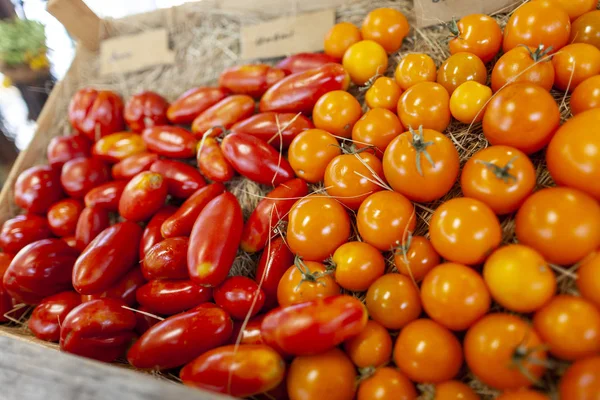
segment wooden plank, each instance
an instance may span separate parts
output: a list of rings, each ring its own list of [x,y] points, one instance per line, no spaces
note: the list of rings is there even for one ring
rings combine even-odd
[[[47,11],[60,21],[71,35],[83,44],[88,49],[94,51],[99,48],[102,20],[81,0],[49,0],[47,7]]]
[[[1,399],[6,400],[31,400],[35,399],[54,400],[115,400],[119,399],[136,400],[232,400],[232,397],[192,389],[185,386],[139,373],[49,349],[0,335],[0,375]]]

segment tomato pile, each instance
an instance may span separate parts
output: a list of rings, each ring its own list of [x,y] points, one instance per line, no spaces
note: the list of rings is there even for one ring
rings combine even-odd
[[[124,104],[117,93],[86,88],[74,95],[68,113],[74,134],[53,139],[47,149],[48,164],[22,171],[14,186],[14,201],[25,212],[5,222],[0,232],[0,322],[19,320],[28,305],[35,306],[27,326],[41,340],[59,342],[61,350],[110,363],[123,355],[134,368],[176,372],[186,385],[240,397],[310,400],[326,397],[330,400],[415,399],[419,391],[438,400],[480,398],[462,379],[475,378],[501,399],[547,399],[558,392],[563,400],[600,399],[600,19],[597,0],[535,0],[518,7],[503,28],[490,16],[474,14],[448,24],[450,57],[438,66],[428,54],[407,53],[390,66],[410,28],[401,12],[385,7],[369,12],[360,28],[345,22],[335,25],[324,39],[325,54],[294,54],[275,65],[257,64],[232,67],[221,74],[218,87],[192,88],[171,103],[153,91],[136,94]],[[266,194],[251,210],[232,193],[242,179],[255,181]],[[467,130],[477,123],[484,130],[475,149],[465,149],[448,128],[451,124]],[[233,276],[232,267],[241,257],[255,264],[251,276]],[[569,98],[572,115],[561,118],[560,102]],[[546,166],[554,183],[539,178]]]

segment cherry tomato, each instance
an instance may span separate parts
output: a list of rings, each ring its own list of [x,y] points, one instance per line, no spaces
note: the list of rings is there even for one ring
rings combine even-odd
[[[401,331],[396,342],[393,355],[394,361],[401,371],[411,380],[415,382],[439,383],[451,379],[457,375],[463,362],[463,357],[461,345],[458,340],[451,332],[441,325],[429,319],[417,319],[404,327]]]
[[[395,70],[395,79],[401,89],[405,91],[412,86],[422,82],[436,82],[437,70],[434,60],[429,55],[420,53],[411,53],[404,56],[399,62]]]
[[[248,317],[253,317],[261,311],[265,301],[265,294],[255,281],[247,277],[241,276],[234,276],[226,279],[220,286],[215,288],[213,292],[215,303],[226,311],[233,318],[239,320],[243,320]]]
[[[201,114],[206,110],[224,99],[229,94],[228,90],[223,88],[203,87],[189,89],[170,105],[167,111],[167,116],[170,122],[174,124],[189,124],[193,122],[195,118]]]
[[[383,178],[383,169],[381,161],[375,156],[367,152],[350,154],[345,154],[335,157],[327,166],[325,172],[324,183],[326,191],[329,195],[350,209],[357,210],[366,198],[373,193],[382,190],[382,185],[374,182],[381,182]]]
[[[459,171],[459,157],[458,152],[449,138],[436,130],[419,128],[419,131],[412,130],[405,132],[394,139],[386,149],[383,159],[383,167],[385,178],[393,189],[405,196],[410,200],[420,202],[428,202],[439,199],[449,192],[456,181]]]
[[[577,271],[578,276],[576,281],[577,287],[582,297],[594,304],[600,309],[600,253],[597,252],[584,259],[581,263]]]
[[[262,338],[262,334],[260,329],[264,314],[251,319],[244,325],[244,321],[234,321],[233,328],[233,332],[231,336],[230,343],[233,344],[237,343],[240,344],[265,344]]]
[[[406,376],[396,369],[389,367],[382,367],[376,371],[373,375],[364,380],[359,384],[357,396],[357,400],[410,400],[417,399],[417,393],[412,382]]]
[[[136,318],[133,312],[124,308],[125,304],[119,300],[111,299],[99,299],[83,303],[71,310],[62,323],[60,335],[60,350],[74,354],[110,363],[123,354],[134,337],[134,329],[136,325]]]
[[[450,97],[447,90],[440,84],[433,82],[420,82],[410,87],[402,94],[398,103],[397,112],[404,127],[416,129],[422,126],[425,129],[430,129],[443,132],[449,124],[451,119],[449,104]]]
[[[494,66],[491,76],[491,86],[493,91],[496,92],[511,83],[518,82],[526,82],[538,85],[548,91],[550,91],[554,85],[555,73],[549,53],[552,49],[543,47],[541,44],[538,48],[523,46],[518,46],[502,55]]]
[[[278,227],[280,222],[287,220],[287,216],[292,207],[297,200],[304,197],[308,194],[308,188],[305,182],[300,179],[293,179],[280,185],[266,195],[258,204],[246,222],[242,235],[241,246],[242,250],[252,253],[262,250],[267,244],[273,235],[273,231]]]
[[[310,114],[319,98],[326,93],[335,90],[347,90],[349,83],[349,76],[341,65],[334,63],[330,63],[318,68],[313,69],[286,77],[270,88],[267,91],[262,97],[259,106],[261,112],[300,113]]]
[[[344,349],[346,353],[358,368],[377,367],[385,365],[390,361],[392,352],[392,340],[388,331],[380,324],[372,320],[368,320],[366,326],[361,333],[349,339],[344,342]]]
[[[464,383],[455,380],[451,380],[435,385],[435,396],[434,400],[480,400],[480,397],[468,386]]]
[[[127,181],[112,181],[99,186],[89,191],[84,198],[86,207],[98,207],[113,212],[117,212],[120,198],[127,184]]]
[[[81,133],[86,135],[90,140],[95,141],[102,137],[118,131],[123,131],[125,127],[123,116],[123,103],[119,95],[111,91],[100,91],[90,88],[84,88],[75,93],[69,105],[68,114],[69,120],[74,129]]]
[[[235,124],[231,128],[231,132],[239,132],[249,134],[257,137],[268,143],[278,150],[288,148],[295,137],[306,130],[314,128],[312,121],[308,118],[300,114],[290,113],[263,112],[252,116]]]
[[[385,77],[379,77],[367,91],[365,95],[365,101],[368,107],[372,109],[377,108],[383,108],[391,111],[395,111],[402,91],[393,78]]]
[[[487,68],[481,59],[472,53],[464,52],[458,52],[449,57],[440,67],[437,74],[437,82],[443,86],[451,95],[454,90],[464,82],[473,81],[485,85],[487,78]]]
[[[328,55],[337,59],[337,60],[341,60],[349,47],[363,39],[360,30],[354,24],[347,22],[341,22],[333,26],[326,35],[324,41],[324,52]]]
[[[384,274],[386,268],[385,261],[378,249],[368,243],[356,241],[343,244],[337,249],[333,255],[332,261],[335,266],[335,281],[342,287],[347,290],[354,291],[366,291],[375,280]]]
[[[180,377],[184,384],[190,386],[215,392],[229,394],[236,397],[243,398],[268,391],[276,387],[283,381],[285,373],[285,363],[279,354],[269,347],[264,345],[229,345],[214,349],[203,354],[182,369],[180,373]]]
[[[95,158],[111,163],[116,163],[130,156],[146,152],[146,146],[142,138],[139,134],[130,132],[120,132],[107,135],[99,139],[94,145],[92,149],[92,153]]]
[[[17,319],[21,318],[26,310],[26,307],[18,307],[19,301],[13,298],[4,287],[3,283],[0,279],[0,323],[11,321],[12,318]],[[11,262],[13,257],[6,253],[0,253],[0,276],[3,277]]]
[[[394,256],[394,263],[398,272],[409,277],[416,282],[421,281],[432,268],[440,264],[441,260],[439,254],[437,253],[428,239],[422,236],[412,236],[412,233],[402,243],[399,247],[395,249]]]
[[[60,177],[60,181],[64,190],[70,197],[77,198],[83,198],[92,189],[106,182],[110,179],[110,170],[103,162],[96,158],[76,158],[65,163]]]
[[[337,62],[340,57],[332,57],[331,55],[320,53],[298,53],[293,55],[292,55],[285,58],[276,64],[275,67],[283,70],[288,74],[293,74],[306,71],[311,69],[318,68],[326,64]]]
[[[468,330],[463,343],[466,362],[473,374],[485,384],[501,390],[510,390],[528,387],[534,383],[532,379],[539,380],[546,370],[542,364],[546,361],[546,352],[543,348],[541,339],[529,324],[516,316],[503,313],[493,313],[482,318]]]
[[[222,133],[223,128],[228,129],[237,122],[249,117],[254,113],[255,105],[253,98],[247,95],[243,95],[239,94],[230,96],[225,98],[204,111],[192,122],[192,131],[197,137],[201,137],[211,130],[210,136],[214,137]]]
[[[126,186],[119,201],[119,213],[124,218],[136,222],[148,220],[164,205],[167,195],[167,183],[163,176],[154,172],[146,171],[140,173],[133,178]]]
[[[486,64],[493,59],[499,51],[503,40],[502,31],[496,20],[489,16],[484,14],[471,14],[461,18],[457,23],[455,20],[448,26],[453,37],[449,42],[449,49],[451,54],[456,54],[460,52],[468,52],[473,54],[479,58]]]
[[[368,317],[365,307],[358,299],[347,295],[338,295],[275,309],[266,315],[261,326],[263,337],[266,343],[282,350],[287,353],[297,355],[312,355],[322,353],[333,348],[347,339],[360,333],[366,325]]]
[[[154,316],[149,312],[149,310],[142,306],[138,306],[138,310],[135,314],[137,321],[136,325],[135,330],[138,335],[142,335],[149,329],[157,323],[162,320],[162,318]]]
[[[356,370],[346,355],[340,349],[332,349],[321,354],[308,356],[296,357],[290,366],[287,378],[287,387],[290,400],[309,400],[326,397],[330,400],[350,400],[354,399],[355,391]]]
[[[506,145],[514,147],[528,154],[538,151],[547,145],[558,128],[560,121],[560,112],[557,104],[550,93],[538,86],[530,83],[516,83],[508,86],[498,92],[489,103],[485,112],[483,122],[483,131],[487,140],[493,145]]]
[[[361,40],[348,48],[343,57],[343,67],[347,72],[353,82],[357,85],[362,85],[366,83],[377,76],[383,75],[387,69],[388,65],[388,56],[384,47],[372,40]]]
[[[571,399],[594,400],[600,392],[600,356],[596,356],[576,361],[566,371],[562,377],[559,384],[559,391],[562,399]]]
[[[289,213],[289,222],[287,228],[287,240],[291,251],[307,261],[321,261],[332,255],[339,246],[347,241],[351,234],[350,220],[343,206],[337,200],[321,195],[310,195],[296,202]]]
[[[577,88],[579,84],[588,78],[600,74],[600,50],[592,45],[585,43],[575,43],[566,46],[553,56],[552,61],[556,74],[554,86],[559,89],[565,91],[572,91]]]
[[[559,7],[566,11],[571,21],[575,20],[580,16],[586,13],[596,9],[598,5],[598,0],[577,0],[573,1],[563,0],[545,0]]]
[[[191,309],[199,305],[212,300],[212,289],[210,288],[198,285],[189,280],[152,280],[138,289],[136,293],[136,299],[147,311],[163,315],[174,315]]]
[[[260,258],[256,271],[255,281],[260,285],[265,295],[265,309],[271,309],[276,306],[278,302],[277,297],[278,286],[281,279],[290,266],[294,263],[294,256],[288,248],[286,243],[282,237],[278,237],[268,243]]]
[[[157,93],[149,91],[143,91],[133,95],[127,102],[124,109],[124,118],[131,130],[138,133],[142,132],[144,129],[159,125],[164,125],[168,123],[167,112],[169,105],[165,99]]]
[[[157,212],[147,224],[142,236],[139,249],[139,259],[143,260],[147,252],[156,244],[164,239],[161,233],[162,224],[178,210],[172,206],[165,206]],[[180,236],[186,236],[185,234]]]
[[[200,172],[207,178],[215,182],[226,182],[231,180],[235,176],[235,171],[223,154],[219,142],[213,138],[207,137],[200,142],[197,149],[197,161]]]
[[[141,265],[141,269],[144,276],[147,280],[160,279],[185,279],[189,277],[187,267],[187,255],[189,240],[187,237],[172,237],[159,242],[150,249],[145,256]]]
[[[519,7],[510,17],[504,30],[504,34],[503,49],[505,53],[514,48],[520,45],[524,45],[536,48],[539,44],[543,44],[545,48],[552,46],[552,51],[556,52],[568,43],[569,38],[571,31],[571,26],[569,16],[564,10],[546,1],[534,1]]]
[[[430,221],[429,232],[432,244],[435,249],[444,259],[458,263],[469,265],[475,265],[483,262],[492,251],[499,246],[502,238],[502,230],[496,216],[488,206],[479,200],[468,198],[454,198],[445,202],[436,209]]]
[[[75,232],[78,219],[84,207],[83,203],[81,201],[74,199],[65,199],[54,204],[48,211],[47,217],[48,219],[48,224],[53,234],[60,237],[73,235]]]
[[[144,130],[141,137],[149,150],[161,156],[173,158],[193,158],[196,154],[196,146],[198,141],[193,134],[183,128],[172,126],[163,126],[150,127]]]
[[[421,301],[419,295],[418,289],[408,277],[394,273],[390,273],[382,276],[371,284],[366,295],[366,306],[371,318],[388,329],[397,330],[402,328],[412,321],[416,320],[421,313]]]
[[[191,196],[173,213],[162,222],[159,228],[159,234],[166,238],[181,236],[189,236],[192,231],[194,223],[203,208],[213,199],[225,191],[225,187],[220,183],[214,183],[199,189]]]
[[[121,180],[129,180],[139,173],[150,169],[151,165],[158,160],[158,155],[154,153],[149,153],[145,152],[131,156],[117,163],[112,166],[112,175],[114,179]]]
[[[340,294],[340,288],[333,278],[331,273],[322,263],[310,261],[303,261],[297,258],[292,266],[289,267],[282,276],[279,282],[277,292],[277,297],[279,305],[283,307],[323,298],[334,296]]]
[[[314,106],[312,114],[314,124],[316,128],[324,130],[334,135],[346,138],[350,138],[352,132],[352,128],[356,122],[362,115],[362,109],[360,104],[354,96],[343,90],[335,90],[322,95]]]
[[[569,43],[588,43],[600,49],[600,25],[597,20],[600,16],[600,10],[596,10],[585,13],[575,20],[572,25],[571,35],[569,39]]]
[[[108,211],[102,208],[96,207],[86,207],[81,212],[77,222],[75,233],[75,246],[79,251],[83,251],[93,239],[105,229],[110,226],[110,219]]]
[[[129,271],[138,261],[137,252],[142,234],[142,230],[137,224],[127,221],[111,226],[100,233],[86,248],[78,259],[73,268],[73,285],[80,294],[93,294],[107,290]]]
[[[168,187],[168,193],[176,198],[187,199],[199,189],[206,186],[206,182],[198,170],[192,166],[182,162],[171,160],[157,160],[150,166],[150,171],[162,175],[166,182]]]
[[[91,157],[91,142],[86,136],[78,134],[73,135],[53,137],[47,148],[47,157],[49,165],[57,170],[61,169],[65,162],[78,157]]]
[[[533,325],[543,342],[549,346],[549,352],[558,358],[571,361],[595,355],[600,351],[600,311],[590,302],[579,297],[568,295],[557,295],[534,315]]]
[[[217,306],[209,303],[190,311],[170,317],[154,325],[140,337],[128,351],[127,358],[130,364],[137,368],[165,370],[181,366],[193,360],[200,355],[227,342],[231,335],[233,327],[232,321],[227,313]]]
[[[515,232],[519,242],[536,250],[549,262],[564,265],[570,265],[581,260],[587,255],[600,246],[600,205],[593,198],[578,190],[566,188],[547,188],[539,191],[530,196],[521,207],[516,217],[516,227]]]
[[[330,161],[341,154],[341,150],[337,141],[330,133],[320,129],[310,129],[299,134],[292,142],[288,151],[288,156],[289,162],[296,175],[308,182],[313,183],[318,183],[324,179],[326,168]]]
[[[575,115],[590,109],[600,108],[600,75],[596,75],[588,78],[581,82],[573,92],[570,101],[570,105],[572,114]]]
[[[227,278],[241,240],[243,225],[242,211],[237,199],[230,192],[225,192],[212,200],[203,208],[195,222],[190,237],[190,245],[187,256],[188,268],[192,281],[198,284],[206,286],[218,286]]]
[[[369,146],[374,146],[379,151],[375,154],[380,158],[389,144],[393,139],[402,133],[404,129],[397,116],[392,111],[382,108],[375,108],[366,112],[354,125],[352,132],[352,139],[356,148],[363,148]],[[394,110],[396,106],[394,103]]]
[[[471,124],[475,122],[479,122],[483,120],[484,112],[488,102],[492,96],[492,91],[489,87],[474,81],[466,81],[458,86],[453,92],[450,98],[450,110],[453,117],[459,121],[466,124]]]
[[[286,76],[286,72],[278,67],[274,68],[266,64],[251,64],[247,65],[235,66],[226,69],[220,74],[219,81],[219,86],[225,88],[233,93],[251,96],[251,97],[260,98],[268,88],[272,86]]]
[[[516,211],[532,192],[536,182],[536,172],[532,163],[524,153],[514,148],[507,146],[498,145],[489,147],[476,153],[468,160],[463,169],[461,177],[461,186],[464,196],[482,201],[487,205],[498,215],[508,214]]]
[[[406,18],[400,11],[390,8],[379,8],[369,12],[363,21],[361,32],[363,39],[376,41],[379,44],[389,53],[393,53],[399,50],[404,39],[409,34],[409,24]]]
[[[63,192],[61,186],[60,174],[49,166],[41,165],[29,168],[20,173],[14,185],[14,201],[16,205],[31,213],[43,214],[55,203],[63,197]]]
[[[552,139],[546,152],[546,164],[555,184],[568,186],[582,191],[600,201],[600,189],[597,184],[600,178],[600,165],[596,156],[600,150],[600,110],[594,109],[582,113],[572,118],[560,127]]]
[[[60,332],[61,324],[69,312],[81,303],[81,296],[75,292],[71,291],[62,292],[46,298],[38,305],[34,309],[28,323],[29,330],[39,339],[52,342],[58,342],[60,338]]]
[[[14,254],[18,253],[21,249],[30,244],[39,240],[50,238],[52,234],[50,225],[44,217],[33,214],[26,214],[14,217],[5,221],[0,232],[0,247],[4,252]]]
[[[81,295],[82,302],[90,301],[95,299],[108,298],[122,300],[127,306],[132,307],[136,304],[136,291],[145,284],[146,280],[143,275],[140,268],[134,267],[112,286],[103,292],[96,293],[91,295]]]
[[[495,250],[486,260],[483,270],[484,279],[494,300],[509,310],[522,313],[528,313],[538,310],[552,298],[556,291],[556,277],[542,256],[534,250],[526,246],[518,244],[512,244]]]

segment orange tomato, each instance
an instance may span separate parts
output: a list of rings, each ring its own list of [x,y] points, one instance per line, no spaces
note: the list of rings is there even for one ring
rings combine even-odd
[[[394,76],[396,81],[402,90],[406,90],[410,87],[422,82],[436,82],[437,70],[434,60],[429,55],[420,53],[412,53],[404,56],[397,65]]]
[[[583,191],[600,201],[600,164],[597,156],[600,152],[600,109],[592,109],[579,114],[572,118],[560,127],[552,139],[546,152],[546,164],[551,175],[556,184],[572,187]]]
[[[382,276],[372,283],[367,292],[366,297],[366,307],[371,318],[382,325],[387,329],[396,330],[403,328],[409,323],[417,319],[421,313],[421,303],[418,290],[412,281],[406,276],[395,273],[390,273]]]
[[[538,85],[550,92],[554,84],[555,72],[551,60],[551,55],[548,55],[550,48],[545,49],[541,46],[536,48],[523,46],[518,46],[503,54],[494,66],[491,76],[491,89],[496,92],[511,83],[520,82],[526,82]]]
[[[582,297],[594,304],[600,309],[600,252],[597,252],[585,258],[582,262],[577,272],[578,277],[576,283],[577,283],[577,287]]]
[[[435,249],[444,259],[458,263],[473,265],[482,263],[490,253],[499,246],[502,238],[502,231],[497,217],[489,207],[479,200],[468,198],[453,198],[440,205],[435,211],[430,221],[429,232],[432,244]]]
[[[441,84],[450,94],[459,86],[463,83],[469,81],[475,81],[485,86],[487,79],[487,69],[481,59],[471,53],[463,52],[459,52],[449,57],[442,65],[439,69],[437,75],[437,83]]]
[[[571,21],[576,20],[580,16],[586,13],[596,9],[598,5],[598,0],[545,0],[563,9],[568,14]]]
[[[359,28],[348,22],[342,22],[333,26],[325,36],[324,45],[324,53],[341,60],[343,57],[347,49],[354,44],[362,40],[362,37]]]
[[[504,392],[495,399],[497,400],[549,400],[549,397],[537,391],[525,389],[521,389],[523,390],[511,391]]]
[[[463,83],[454,90],[450,98],[450,110],[453,117],[462,123],[469,124],[482,121],[483,119],[485,107],[492,96],[492,91],[489,87],[474,81],[468,81]]]
[[[355,124],[352,131],[352,139],[357,148],[362,148],[368,145],[375,146],[378,151],[378,156],[382,156],[389,143],[396,137],[402,133],[404,129],[397,116],[391,111],[381,108],[375,108],[366,112]]]
[[[461,18],[458,22],[454,21],[450,26],[451,33],[454,37],[449,43],[449,49],[451,54],[455,54],[461,52],[468,52],[473,54],[480,58],[484,63],[491,61],[496,55],[500,49],[502,42],[502,31],[496,20],[485,14],[472,14]]]
[[[281,278],[278,285],[277,292],[277,296],[278,302],[281,307],[285,307],[291,305],[314,300],[318,298],[323,298],[340,294],[340,288],[332,277],[332,275],[322,263],[309,261],[303,261],[300,259],[296,259],[295,264],[288,268]]]
[[[562,265],[571,265],[581,260],[600,246],[600,206],[597,201],[586,194],[574,189],[557,187],[540,190],[529,197],[520,208],[516,216],[515,232],[519,242],[536,250],[549,262]]]
[[[433,400],[479,400],[480,398],[470,387],[463,383],[459,381],[451,380],[435,385],[435,396]]]
[[[590,77],[600,74],[600,50],[592,45],[585,43],[575,43],[566,46],[553,56],[552,61],[555,71],[555,87],[564,91],[573,91],[581,82]]]
[[[415,228],[416,224],[416,217],[414,207],[408,199],[399,193],[391,191],[381,191],[368,196],[360,207],[357,214],[356,220],[358,232],[361,238],[367,243],[382,251],[388,251],[404,241]]]
[[[365,18],[362,25],[361,32],[364,39],[372,40],[378,43],[389,53],[394,53],[400,48],[404,39],[408,34],[409,30],[409,24],[405,16],[400,12],[391,8],[379,8],[369,12]]]
[[[399,371],[390,367],[384,367],[379,369],[370,377],[362,381],[359,385],[357,396],[357,400],[412,400],[417,399],[417,393],[412,382],[403,374]]]
[[[486,148],[476,153],[468,160],[463,169],[461,177],[461,185],[464,196],[482,201],[492,209],[498,216],[515,212],[532,192],[536,182],[536,174],[534,166],[526,154],[512,147],[499,145]]]
[[[347,290],[354,291],[366,291],[375,280],[384,274],[386,266],[384,258],[378,249],[365,242],[354,241],[346,243],[339,247],[335,252],[332,259],[335,269],[335,281],[342,287]]]
[[[289,213],[289,220],[287,228],[287,241],[292,252],[308,261],[321,261],[332,255],[337,248],[348,240],[351,230],[349,217],[344,208],[339,202],[326,196],[313,194],[296,202]]]
[[[418,319],[405,326],[401,331],[396,342],[393,357],[396,364],[402,372],[408,376],[412,381],[422,383],[440,383],[452,379],[458,374],[463,361],[463,355],[461,345],[457,338],[447,329],[441,325],[429,319]]]
[[[570,20],[568,14],[562,9],[554,5],[547,1],[534,1],[523,5],[516,10],[510,17],[504,30],[503,50],[506,52],[520,45],[524,45],[532,47],[536,47],[541,44],[546,48],[552,46],[552,51],[556,52],[568,43],[571,30]]]
[[[386,71],[388,64],[388,57],[384,48],[379,44],[371,40],[363,40],[350,46],[344,54],[342,62],[344,68],[354,83],[358,85],[362,85],[377,75],[382,75]]]
[[[573,22],[569,42],[574,43],[588,43],[600,49],[600,10],[594,10],[596,11],[591,11],[582,15]]]
[[[327,93],[320,97],[314,107],[312,116],[315,127],[326,131],[334,135],[350,139],[353,126],[362,115],[362,109],[360,104],[355,97],[345,91],[339,90],[335,90]]]
[[[579,84],[572,93],[570,100],[570,105],[572,114],[575,115],[588,110],[596,108],[600,108],[600,75],[596,75],[588,78]]]
[[[512,244],[495,250],[484,263],[483,276],[491,294],[495,301],[509,310],[522,313],[529,313],[537,310],[546,304],[555,294],[557,285],[555,275],[541,255],[536,251],[526,246],[518,244]]]
[[[394,139],[385,151],[383,159],[383,169],[386,180],[394,190],[402,194],[413,201],[422,202],[428,202],[439,199],[450,190],[456,181],[459,171],[459,157],[458,152],[449,138],[436,130],[428,129],[420,129],[416,131],[412,130],[402,134]]]
[[[358,368],[375,367],[379,367],[386,364],[390,361],[392,352],[392,340],[388,331],[380,324],[370,319],[366,326],[360,334],[349,339],[344,342],[344,350],[353,362]]]
[[[558,295],[536,313],[533,319],[533,326],[542,339],[549,347],[549,352],[558,358],[570,361],[596,355],[600,352],[600,311],[591,303],[579,297],[568,295]]]
[[[394,256],[394,263],[399,273],[408,276],[416,282],[420,282],[432,268],[440,264],[441,260],[439,256],[428,239],[422,236],[415,236],[409,235],[406,241],[395,249]]]
[[[451,119],[449,104],[449,95],[447,90],[440,84],[433,82],[421,82],[412,86],[402,94],[398,103],[397,112],[404,127],[416,129],[422,126],[425,129],[431,129],[443,132],[449,124]]]
[[[600,391],[600,356],[596,356],[576,361],[566,371],[562,377],[559,384],[560,399],[575,399],[596,400]]]
[[[539,379],[545,373],[545,367],[541,365],[546,359],[546,353],[543,349],[541,339],[529,324],[516,316],[503,313],[494,313],[484,317],[473,325],[467,332],[463,343],[466,362],[472,373],[485,384],[501,390],[511,390],[528,387],[534,383],[529,378]]]
[[[107,135],[99,139],[94,145],[92,151],[93,156],[104,161],[115,163],[131,156],[146,152],[147,147],[141,135],[130,132],[120,132]]]
[[[309,129],[304,131],[294,138],[288,150],[288,160],[296,175],[308,182],[313,183],[321,182],[324,178],[326,168],[330,161],[341,154],[341,150],[337,141],[330,133],[320,129]]]
[[[329,400],[353,400],[355,393],[355,386],[356,372],[352,363],[341,350],[335,348],[324,353],[317,355],[296,357],[291,363],[286,380],[288,393],[290,400],[312,400],[326,397]]]
[[[483,122],[483,132],[488,141],[493,145],[505,145],[514,147],[528,154],[538,151],[547,145],[558,128],[560,123],[560,112],[557,104],[550,93],[539,86],[528,83],[514,83],[499,91],[492,99],[485,112]]]
[[[344,154],[336,157],[327,165],[325,173],[324,182],[326,192],[341,203],[354,210],[357,210],[365,199],[373,193],[382,190],[381,186],[375,183],[373,183],[383,178],[383,169],[381,161],[371,153],[365,152],[350,154]]]
[[[365,100],[368,107],[372,109],[377,108],[384,108],[393,111],[395,111],[402,91],[394,79],[387,77],[379,77],[367,91],[365,95]]]

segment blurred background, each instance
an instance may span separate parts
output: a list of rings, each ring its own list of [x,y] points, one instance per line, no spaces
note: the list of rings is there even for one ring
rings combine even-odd
[[[47,0],[0,0],[0,188],[3,184],[18,152],[27,147],[36,129],[36,120],[55,82],[63,77],[69,67],[74,56],[74,43],[62,25],[46,11]],[[183,4],[186,0],[137,0],[133,1],[113,0],[83,0],[100,17],[120,18],[129,15]]]

